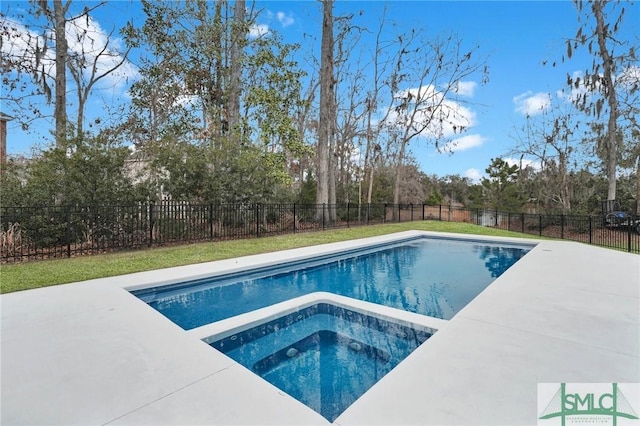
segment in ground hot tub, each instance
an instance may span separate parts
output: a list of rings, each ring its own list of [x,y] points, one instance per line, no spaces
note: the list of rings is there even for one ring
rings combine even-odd
[[[335,420],[340,414],[419,346],[435,333],[434,329],[381,317],[325,302],[314,304],[236,333],[227,331],[226,337],[213,341],[208,340],[212,346],[319,413],[329,421]]]

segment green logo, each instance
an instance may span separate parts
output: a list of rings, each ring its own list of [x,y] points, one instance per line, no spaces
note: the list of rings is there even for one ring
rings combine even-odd
[[[616,426],[619,418],[634,420],[640,419],[633,408],[616,383],[611,384],[611,390],[602,391],[602,384],[577,384],[571,385],[571,391],[567,391],[567,383],[561,383],[558,389],[539,417],[540,421],[555,418],[560,418],[562,426],[565,426],[567,418],[572,417],[571,424],[600,422],[608,420]]]

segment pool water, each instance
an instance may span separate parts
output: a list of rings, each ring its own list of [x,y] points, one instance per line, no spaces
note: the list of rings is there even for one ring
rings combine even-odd
[[[326,303],[319,303],[244,331],[213,342],[212,346],[319,413],[331,422],[370,388],[433,334],[434,330],[413,325],[409,326]]]
[[[187,330],[314,292],[327,292],[443,319],[450,319],[499,276],[531,249],[532,245],[502,244],[478,241],[420,237],[381,246],[307,260],[294,263],[172,285],[133,291],[133,293],[181,327]]]

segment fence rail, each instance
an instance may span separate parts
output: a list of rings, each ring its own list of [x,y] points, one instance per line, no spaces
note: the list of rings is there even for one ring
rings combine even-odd
[[[383,223],[431,220],[454,222],[466,222],[534,235],[572,240],[636,253],[640,253],[640,220],[629,218],[623,223],[611,223],[598,216],[540,215],[505,213],[494,210],[461,208],[447,205],[340,204],[332,205],[298,204],[250,204],[208,205],[166,201],[159,203],[142,203],[134,205],[87,207],[0,207],[0,262],[5,263],[31,260],[81,256],[116,251],[194,242],[249,238]]]

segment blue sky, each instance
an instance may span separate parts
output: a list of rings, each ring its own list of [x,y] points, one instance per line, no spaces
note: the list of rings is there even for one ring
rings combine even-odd
[[[437,175],[456,174],[478,178],[494,157],[506,157],[515,144],[513,139],[514,129],[523,125],[526,113],[534,113],[544,106],[550,95],[565,87],[566,75],[589,68],[590,60],[581,49],[571,61],[560,62],[566,51],[565,39],[574,35],[577,29],[577,11],[572,1],[393,1],[387,2],[350,1],[336,2],[334,15],[355,13],[358,24],[376,31],[382,10],[386,6],[388,19],[406,27],[420,28],[427,34],[435,36],[444,32],[455,32],[467,43],[480,45],[480,53],[486,55],[489,68],[489,83],[476,86],[469,107],[475,115],[474,124],[452,154],[440,154],[424,140],[416,140],[411,143],[411,149],[424,172]],[[264,12],[258,20],[262,30],[277,31],[289,42],[309,44],[303,48],[318,48],[321,24],[320,4],[315,1],[261,1],[256,4]],[[130,1],[117,1],[100,8],[95,15],[96,21],[105,32],[122,24],[124,20],[131,18],[138,24],[143,23],[139,3]],[[109,82],[109,90],[103,89],[99,96],[95,96],[89,114],[99,114],[105,107],[126,102],[126,81]],[[14,125],[10,125],[7,146],[9,154],[28,153],[33,145],[43,145],[42,135],[38,138],[22,132]],[[640,6],[624,3],[627,10],[621,37],[634,41],[640,32]],[[2,1],[2,11],[10,15],[26,5],[22,2]],[[130,80],[135,78],[135,56],[133,62],[126,72]],[[546,60],[557,63],[556,67],[541,64]],[[315,36],[317,43],[311,42]]]

